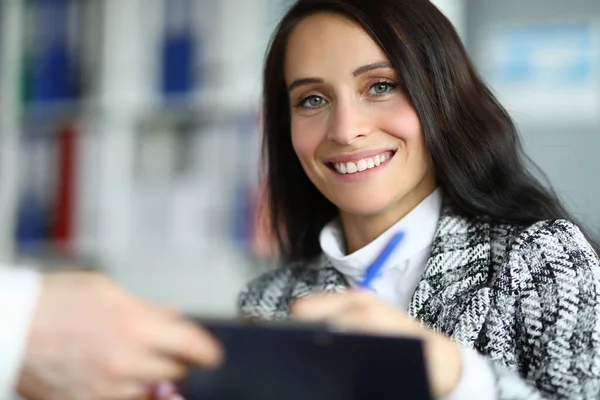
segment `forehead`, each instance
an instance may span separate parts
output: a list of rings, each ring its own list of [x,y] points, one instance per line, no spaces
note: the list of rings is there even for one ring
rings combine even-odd
[[[286,81],[307,76],[322,76],[330,74],[351,74],[357,67],[379,61],[388,61],[388,57],[378,45],[360,25],[340,15],[325,13],[319,13],[307,17],[298,23],[291,33],[287,43],[284,69]]]

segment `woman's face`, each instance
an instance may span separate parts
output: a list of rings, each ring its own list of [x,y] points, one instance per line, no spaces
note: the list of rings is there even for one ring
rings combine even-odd
[[[344,213],[367,216],[393,210],[405,214],[435,189],[435,175],[418,116],[402,86],[399,76],[391,66],[388,57],[360,26],[342,17],[331,14],[317,14],[306,18],[295,27],[288,42],[284,69],[291,109],[291,131],[293,147],[306,173],[315,186]]]

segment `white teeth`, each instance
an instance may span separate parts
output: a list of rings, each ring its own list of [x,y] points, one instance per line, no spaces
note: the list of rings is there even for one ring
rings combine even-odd
[[[357,161],[357,167],[358,171],[365,171],[368,167],[367,163],[364,159]]]
[[[363,171],[374,168],[382,164],[392,156],[388,153],[389,154],[382,154],[369,158],[362,159],[355,162],[341,163],[335,163],[334,166],[337,171],[342,174],[350,174]]]

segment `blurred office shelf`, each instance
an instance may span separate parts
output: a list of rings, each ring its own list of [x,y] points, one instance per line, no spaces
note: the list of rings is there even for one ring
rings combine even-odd
[[[23,129],[22,133],[26,135],[32,132],[39,132],[41,127],[48,135],[57,132],[57,128],[64,124],[79,121],[84,118],[88,118],[99,115],[98,109],[88,102],[82,101],[54,101],[52,102],[39,102],[26,104],[23,109],[22,118],[21,122]]]
[[[258,114],[258,107],[247,106],[228,109],[207,101],[179,100],[148,107],[137,113],[136,121],[142,133],[147,129],[149,130],[183,124],[195,127],[221,125],[227,125],[238,117]],[[63,124],[85,120],[95,120],[103,118],[110,110],[88,101],[70,101],[68,102],[32,103],[25,106],[22,115],[23,134],[27,135],[38,128],[43,127],[47,134],[57,133],[55,128]]]
[[[230,124],[240,117],[258,114],[257,107],[241,107],[233,110],[224,108],[214,104],[208,104],[204,102],[170,102],[168,103],[149,108],[141,113],[138,121],[140,132],[149,131],[160,128],[164,128],[176,125],[182,125],[199,127],[206,126],[222,126]]]
[[[6,190],[17,191],[16,202],[3,196],[1,210],[10,210],[17,218],[0,220],[0,248],[6,260],[20,260],[50,269],[69,266],[102,270],[145,297],[175,302],[189,310],[232,311],[234,296],[245,281],[271,265],[255,257],[250,246],[252,231],[247,227],[252,216],[248,201],[258,173],[261,65],[268,38],[277,19],[269,7],[282,11],[282,0],[259,0],[241,3],[237,0],[114,0],[81,3],[77,0],[15,0],[0,2],[3,14],[9,12],[13,23],[3,25],[2,35],[18,46],[9,47],[2,58],[3,81],[27,83],[25,89],[16,85],[0,87],[11,124],[3,123],[0,144],[5,149],[20,149],[13,159],[2,161],[11,166]],[[50,48],[43,35],[32,36],[31,6],[35,7],[36,18],[43,18],[50,5],[75,8],[69,12],[77,29],[67,29],[68,41],[61,44],[71,61],[57,65],[76,69],[62,75],[77,90],[55,91],[48,70],[35,72],[44,56],[34,52]],[[173,7],[183,10],[191,6],[192,13],[171,12]]]

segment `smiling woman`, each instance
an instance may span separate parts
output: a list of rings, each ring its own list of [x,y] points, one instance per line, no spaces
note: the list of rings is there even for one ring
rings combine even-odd
[[[600,392],[600,265],[596,244],[588,239],[554,194],[530,174],[512,120],[478,77],[451,23],[427,0],[298,0],[281,22],[269,50],[264,75],[264,145],[273,229],[277,233],[284,266],[251,282],[241,294],[239,304],[242,315],[267,319],[292,318],[307,321],[325,321],[370,333],[417,336],[424,341],[430,381],[435,397],[484,399],[499,398],[597,398]],[[356,288],[370,263],[397,232],[405,232],[405,239],[372,285],[373,292],[365,293]]]
[[[383,51],[364,30],[354,23],[337,15],[324,13],[312,15],[299,22],[289,38],[284,68],[284,73],[288,86],[291,121],[290,125],[292,145],[306,174],[322,195],[339,208],[344,227],[355,232],[347,236],[349,253],[357,250],[373,240],[401,218],[435,189],[435,175],[417,112],[411,103],[398,74]],[[361,220],[377,214],[377,224],[363,225]]]

